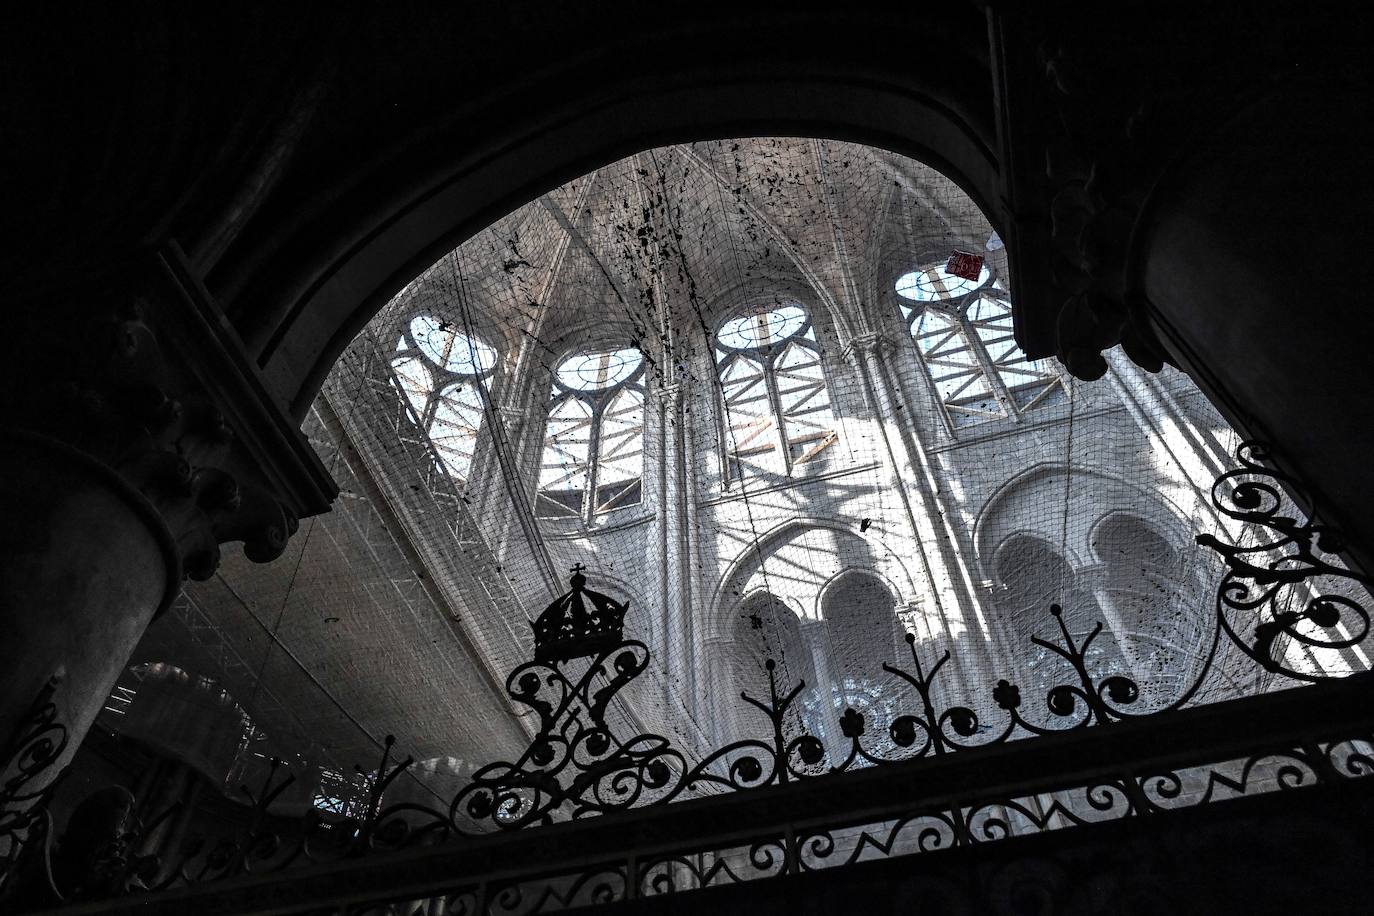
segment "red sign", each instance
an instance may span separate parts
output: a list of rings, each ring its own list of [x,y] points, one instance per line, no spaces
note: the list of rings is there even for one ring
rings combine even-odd
[[[984,258],[980,255],[955,249],[952,253],[946,267],[946,272],[950,275],[969,280],[977,281],[981,275]]]

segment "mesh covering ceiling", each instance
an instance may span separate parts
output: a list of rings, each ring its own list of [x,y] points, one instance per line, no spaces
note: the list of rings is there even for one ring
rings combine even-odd
[[[504,673],[531,655],[530,619],[564,589],[570,566],[585,563],[591,586],[630,603],[627,632],[649,644],[655,660],[615,715],[698,748],[759,729],[737,693],[760,688],[763,657],[808,686],[797,716],[825,742],[838,741],[837,713],[852,705],[881,720],[905,701],[902,687],[880,667],[905,655],[907,631],[923,653],[952,652],[947,698],[983,696],[1000,675],[1032,688],[1054,684],[1064,663],[1029,640],[1054,633],[1049,604],[1059,603],[1074,634],[1105,626],[1088,661],[1096,673],[1127,672],[1142,684],[1145,705],[1170,703],[1192,679],[1210,639],[1217,561],[1193,543],[1197,533],[1230,534],[1206,494],[1236,445],[1235,435],[1180,372],[1145,373],[1116,352],[1102,381],[1074,383],[1053,363],[1027,359],[1011,337],[1012,280],[1002,243],[970,197],[934,169],[891,153],[838,142],[772,138],[699,143],[649,150],[597,170],[523,206],[438,261],[383,308],[339,361],[303,428],[343,490],[333,513],[305,521],[282,559],[261,567],[230,557],[212,582],[194,586],[150,636],[142,653],[217,677],[275,745],[335,767],[374,759],[382,735],[396,734],[400,750],[449,775],[519,751],[530,729],[503,694]],[[1267,687],[1254,668],[1225,665],[1199,701]]]

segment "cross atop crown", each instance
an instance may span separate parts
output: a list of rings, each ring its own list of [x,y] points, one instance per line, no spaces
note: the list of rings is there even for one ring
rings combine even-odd
[[[586,588],[585,565],[579,562],[571,566],[571,590],[554,601],[533,624],[536,661],[547,662],[565,661],[572,658],[595,655],[613,648],[621,642],[623,622],[626,606],[604,595]]]

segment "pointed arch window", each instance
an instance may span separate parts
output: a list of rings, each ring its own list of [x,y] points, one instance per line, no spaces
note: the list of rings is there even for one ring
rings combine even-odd
[[[736,479],[752,473],[791,474],[798,466],[820,458],[837,439],[836,425],[828,394],[820,352],[809,314],[797,303],[791,302],[739,315],[723,323],[716,334],[716,363],[723,394],[727,479]]]
[[[579,518],[588,523],[595,516],[642,503],[643,464],[643,355],[635,348],[582,351],[563,360],[555,370],[536,501],[536,515],[547,518]]]
[[[1022,414],[1060,399],[1064,393],[1061,377],[1049,359],[1030,360],[1013,339],[1011,302],[1000,280],[994,278],[985,264],[975,281],[949,274],[941,262],[905,274],[896,281],[899,307],[942,403],[956,428],[988,420]]]
[[[455,326],[432,315],[422,314],[414,317],[400,335],[391,363],[393,381],[401,392],[418,426],[427,434],[437,461],[447,472],[460,480],[466,481],[470,473],[485,409],[488,383],[497,361],[497,350],[475,336],[461,332]]]

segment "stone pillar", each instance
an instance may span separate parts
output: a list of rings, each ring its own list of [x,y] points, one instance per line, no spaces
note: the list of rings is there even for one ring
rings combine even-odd
[[[680,384],[658,386],[660,428],[660,479],[662,483],[658,519],[662,567],[660,585],[663,657],[668,678],[666,685],[671,709],[675,700],[689,695],[691,690],[690,666],[691,638],[690,628],[691,606],[690,536],[687,504],[693,496],[686,486],[686,461],[682,411],[683,393]]]
[[[18,775],[8,809],[34,806],[79,745],[149,622],[175,599],[185,578],[206,579],[215,572],[223,542],[240,541],[248,558],[263,563],[279,556],[302,516],[325,511],[336,492],[331,480],[281,407],[270,398],[221,313],[173,248],[107,279],[102,288],[15,306],[0,381],[5,426],[0,431],[0,630],[0,740],[9,743],[0,785]],[[31,730],[32,703],[54,678],[43,734]],[[18,818],[19,830],[0,839],[0,866],[25,839],[27,820]]]
[[[1148,374],[1118,350],[1103,353],[1109,368],[1106,377],[1144,436],[1171,458],[1181,474],[1203,495],[1207,492],[1216,478],[1233,465],[1234,459],[1214,442],[1209,442],[1193,421],[1182,409],[1159,376]],[[1204,498],[1202,509],[1211,515],[1216,525],[1224,522]]]
[[[838,731],[834,726],[843,710],[833,708],[834,697],[840,696],[846,705],[848,697],[836,676],[834,661],[831,656],[832,644],[828,621],[803,619],[799,627],[802,644],[809,656],[809,662],[810,678],[806,678],[808,687],[797,697],[798,704],[804,703],[808,693],[814,696],[819,718],[823,728],[830,732],[827,744],[833,760],[843,759],[847,743],[838,739]],[[801,716],[801,725],[810,731],[814,721],[809,723]],[[784,684],[783,689],[791,689],[792,684]],[[797,712],[800,718],[800,705]]]
[[[909,400],[900,396],[887,361],[896,348],[894,342],[880,334],[864,334],[851,341],[847,353],[858,368],[891,465],[890,487],[898,492],[909,523],[928,594],[917,597],[923,607],[921,614],[936,623],[915,631],[919,637],[932,631],[945,639],[945,645],[953,651],[956,636],[949,627],[954,620],[988,640],[990,632],[974,594],[970,574],[962,565],[948,518],[939,501],[938,484],[908,421],[894,406],[894,402]],[[962,666],[951,673],[964,679],[967,673]]]
[[[698,499],[703,492],[698,463],[699,431],[701,419],[710,415],[710,408],[703,406],[707,401],[699,393],[683,404],[682,413],[685,474],[684,504],[685,514],[682,525],[685,552],[684,569],[693,589],[699,584],[703,568]],[[705,607],[697,602],[709,601],[709,591],[704,595],[693,590],[686,605],[690,655],[687,660],[687,674],[690,679],[690,690],[684,694],[683,701],[694,718],[700,723],[706,707],[703,700],[702,662],[706,657],[702,643]],[[699,412],[694,419],[693,409]]]

